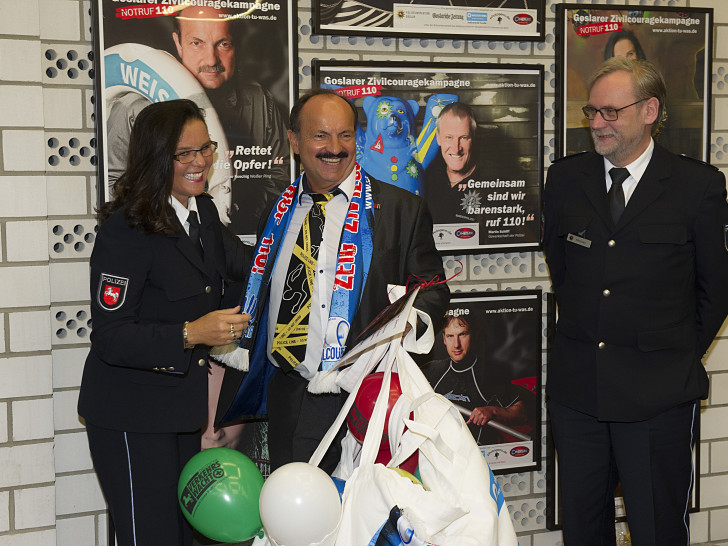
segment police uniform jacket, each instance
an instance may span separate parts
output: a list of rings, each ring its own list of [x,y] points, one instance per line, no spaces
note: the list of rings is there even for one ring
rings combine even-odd
[[[708,397],[708,379],[701,360],[728,313],[728,259],[724,227],[728,225],[728,209],[724,176],[712,166],[671,153],[656,144],[653,156],[617,224],[613,224],[608,208],[603,157],[592,152],[561,159],[550,167],[544,193],[544,247],[558,307],[558,322],[549,362],[547,393],[555,401],[603,420],[629,422],[650,418],[681,403]]]
[[[249,265],[248,249],[220,223],[214,204],[208,195],[196,197],[204,256],[202,260],[182,227],[174,234],[144,234],[128,225],[121,210],[116,211],[99,229],[91,259],[91,286],[92,346],[85,365],[78,405],[79,415],[97,426],[131,432],[181,432],[199,430],[207,418],[207,375],[208,347],[199,345],[192,349],[184,349],[182,333],[183,325],[219,308],[226,279],[240,279]]]

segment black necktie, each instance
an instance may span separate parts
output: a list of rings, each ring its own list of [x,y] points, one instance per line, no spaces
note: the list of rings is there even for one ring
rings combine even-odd
[[[625,168],[613,167],[615,168],[610,169],[609,174],[612,180],[612,184],[608,192],[608,199],[611,215],[614,223],[617,224],[625,208],[625,196],[622,185],[623,183],[630,175],[629,171]]]
[[[203,248],[201,244],[200,237],[200,226],[197,214],[195,211],[190,211],[187,220],[189,224],[189,237],[198,253],[202,258],[204,255]]]
[[[309,318],[314,278],[320,245],[325,224],[325,206],[334,194],[310,194],[314,202],[305,219],[298,236],[290,262],[284,285],[271,353],[280,366],[287,370],[286,363],[293,368],[304,360],[306,352]]]

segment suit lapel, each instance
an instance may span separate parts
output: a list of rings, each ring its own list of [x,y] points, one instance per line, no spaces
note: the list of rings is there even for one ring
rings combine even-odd
[[[589,156],[580,175],[582,179],[581,186],[586,196],[599,216],[606,225],[613,226],[613,224],[608,206],[605,179],[604,162],[602,156],[592,152]]]
[[[625,208],[624,212],[617,225],[618,228],[626,225],[634,219],[648,206],[653,202],[665,191],[666,187],[664,180],[669,179],[670,173],[669,158],[664,149],[656,145],[655,146],[652,157],[642,177],[636,187]]]
[[[191,240],[185,230],[175,213],[175,217],[180,225],[180,230],[176,233],[168,235],[170,239],[175,240],[176,249],[183,255],[197,268],[203,271],[207,271],[205,264],[195,248]],[[211,248],[212,241],[208,241],[208,239],[204,234],[209,231],[206,226],[207,221],[203,220],[201,224],[201,235],[203,248]],[[208,259],[206,254],[206,260]]]

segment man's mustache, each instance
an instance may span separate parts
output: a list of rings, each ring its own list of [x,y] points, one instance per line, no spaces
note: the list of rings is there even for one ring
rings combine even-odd
[[[208,72],[220,73],[225,72],[225,68],[222,64],[218,63],[214,65],[203,65],[198,68],[198,73],[210,73]]]
[[[317,158],[322,159],[344,159],[349,156],[348,152],[343,150],[336,154],[329,152],[322,152],[316,155]]]

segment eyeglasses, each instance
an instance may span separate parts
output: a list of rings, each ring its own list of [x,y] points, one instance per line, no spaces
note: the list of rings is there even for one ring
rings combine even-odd
[[[211,141],[199,149],[187,150],[171,156],[180,163],[185,164],[191,163],[197,156],[198,151],[203,157],[209,157],[213,155],[218,146],[217,142]]]
[[[582,111],[587,119],[591,120],[595,119],[597,113],[600,113],[602,117],[605,121],[616,121],[618,118],[618,112],[632,106],[644,101],[648,99],[640,99],[640,100],[620,108],[614,108],[608,107],[599,109],[589,105],[582,107]]]

